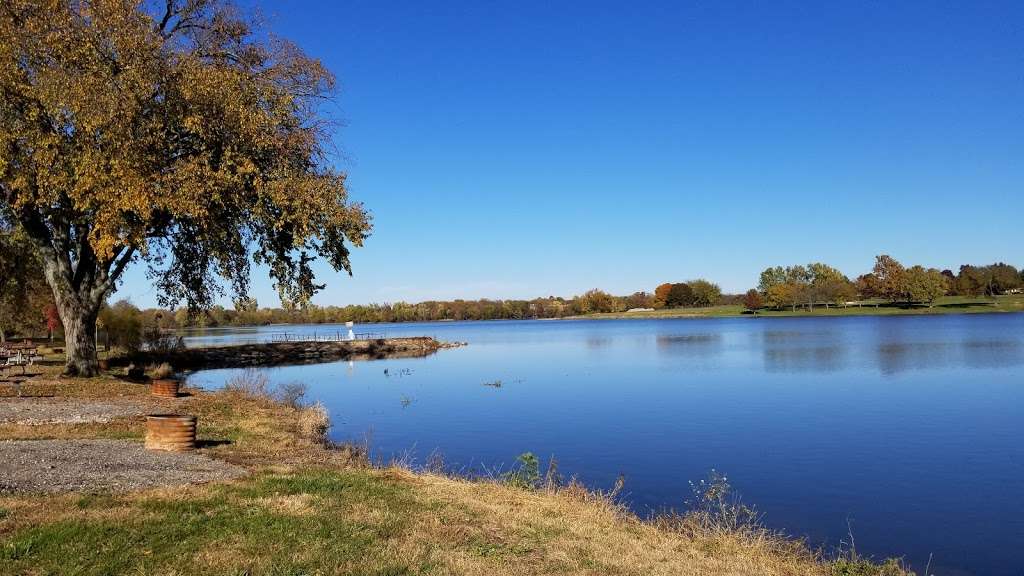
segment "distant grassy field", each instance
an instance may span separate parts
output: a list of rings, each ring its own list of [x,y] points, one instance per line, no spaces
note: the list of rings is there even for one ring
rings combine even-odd
[[[997,313],[1024,312],[1024,295],[1008,295],[994,298],[979,298],[952,296],[940,298],[932,306],[922,305],[913,305],[909,306],[893,304],[886,301],[867,301],[857,305],[845,307],[831,307],[817,306],[811,311],[800,308],[796,310],[760,310],[756,315],[767,317],[833,316],[898,315],[983,313]],[[601,313],[584,316],[577,318],[679,318],[728,317],[752,316],[742,305],[722,305],[713,307],[664,309],[647,312],[617,313]]]

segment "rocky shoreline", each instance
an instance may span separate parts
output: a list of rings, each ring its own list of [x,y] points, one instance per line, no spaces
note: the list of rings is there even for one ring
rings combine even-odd
[[[407,337],[344,341],[318,341],[276,342],[188,348],[163,352],[145,351],[120,359],[118,363],[144,365],[162,362],[167,362],[179,370],[196,370],[206,368],[233,368],[307,364],[346,360],[365,360],[427,356],[442,349],[464,346],[465,343],[442,342],[430,337]]]

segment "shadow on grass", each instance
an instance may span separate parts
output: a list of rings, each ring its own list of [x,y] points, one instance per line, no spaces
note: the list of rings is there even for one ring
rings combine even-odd
[[[196,440],[196,447],[200,449],[205,448],[209,448],[227,445],[230,445],[234,443],[232,440],[220,439],[222,440]]]
[[[937,305],[936,308],[951,309],[965,309],[976,308],[993,307],[997,304],[993,302],[968,302],[964,303],[953,303]]]

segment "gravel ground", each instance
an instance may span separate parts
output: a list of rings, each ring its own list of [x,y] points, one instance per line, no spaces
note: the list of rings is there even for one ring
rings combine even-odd
[[[116,402],[79,399],[23,398],[8,398],[0,400],[0,423],[10,423],[34,425],[55,424],[105,423],[115,418],[138,416],[147,412],[147,405],[133,401]]]
[[[246,469],[194,453],[175,453],[144,450],[142,443],[122,440],[51,440],[11,441],[0,441],[0,493],[35,492],[53,493],[71,491],[127,491],[162,486],[170,486],[199,483],[236,478],[246,474]]]

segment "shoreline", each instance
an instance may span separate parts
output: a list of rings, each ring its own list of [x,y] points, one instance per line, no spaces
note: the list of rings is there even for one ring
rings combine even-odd
[[[156,573],[324,573],[407,574],[424,573],[508,576],[530,574],[763,574],[767,576],[910,576],[899,560],[873,561],[840,551],[827,554],[799,540],[767,529],[752,517],[737,524],[708,508],[644,519],[626,509],[613,492],[598,492],[571,481],[563,482],[526,465],[494,477],[468,478],[435,466],[414,469],[399,463],[372,466],[365,446],[326,441],[325,410],[317,404],[286,403],[272,390],[245,387],[216,391],[193,389],[175,400],[151,397],[147,386],[105,375],[97,381],[56,377],[56,366],[26,387],[27,401],[63,402],[81,409],[96,404],[139,405],[131,415],[86,423],[0,421],[0,451],[30,447],[39,452],[72,451],[90,442],[104,465],[113,464],[124,477],[98,493],[86,484],[55,484],[51,494],[16,488],[15,478],[5,480],[13,490],[0,491],[0,549],[13,572]],[[167,486],[140,487],[136,477],[148,473],[132,462],[151,455],[141,450],[145,411],[181,410],[198,416],[199,447],[191,456],[205,470],[222,465],[232,478],[192,479],[174,471],[184,466],[177,455],[161,454]],[[76,476],[90,464],[70,455],[56,474]]]
[[[111,360],[111,366],[125,366],[129,364],[148,365],[167,362],[179,370],[194,370],[231,368],[264,367],[325,363],[343,360],[374,360],[392,358],[425,357],[443,349],[459,347],[466,344],[455,342],[443,342],[430,337],[410,337],[331,341],[299,341],[225,344],[156,352],[142,351]]]

